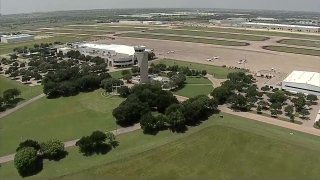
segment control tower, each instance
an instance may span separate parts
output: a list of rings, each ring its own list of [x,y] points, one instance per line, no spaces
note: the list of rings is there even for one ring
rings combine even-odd
[[[145,51],[145,47],[143,46],[136,46],[135,48],[134,46],[135,52],[135,57],[137,58],[138,62],[138,66],[140,69],[140,83],[143,84],[149,83],[148,74],[148,52]]]

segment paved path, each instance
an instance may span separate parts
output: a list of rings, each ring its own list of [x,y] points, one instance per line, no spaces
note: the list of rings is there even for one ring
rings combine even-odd
[[[141,129],[141,128],[140,124],[136,124],[136,125],[130,127],[124,128],[120,128],[113,131],[111,132],[113,133],[117,136],[118,135],[124,134],[135,131]],[[11,154],[6,156],[0,157],[0,164],[9,162],[14,160],[14,158],[15,154]],[[72,140],[70,141],[64,142],[65,148],[72,147],[76,145],[76,142],[80,139],[74,139],[76,140]]]
[[[45,94],[41,94],[29,100],[22,103],[11,109],[4,111],[6,112],[0,113],[0,119],[9,115],[26,106],[42,98],[43,97],[45,97]]]

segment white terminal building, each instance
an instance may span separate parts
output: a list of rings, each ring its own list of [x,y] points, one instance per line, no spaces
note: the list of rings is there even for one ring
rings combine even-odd
[[[251,28],[261,29],[274,30],[286,31],[299,32],[316,33],[320,33],[320,27],[312,26],[294,25],[282,24],[264,23],[246,22],[244,22],[240,24],[242,27]]]
[[[121,45],[115,44],[100,44],[88,43],[85,43],[81,44],[75,44],[71,45],[74,47],[67,47],[57,48],[57,52],[61,51],[64,54],[71,50],[78,50],[81,54],[93,56],[98,56],[107,60],[108,60],[108,66],[117,67],[124,67],[133,65],[137,63],[138,61],[136,56],[135,55],[136,51],[134,46]],[[153,52],[149,49],[145,49],[145,50],[148,54]]]
[[[282,89],[288,91],[297,93],[312,94],[319,96],[320,96],[320,73],[314,72],[297,71],[293,71],[287,78],[283,80],[282,85]]]
[[[1,43],[14,43],[19,42],[30,41],[34,39],[34,36],[29,34],[19,34],[15,35],[2,35],[1,38]]]

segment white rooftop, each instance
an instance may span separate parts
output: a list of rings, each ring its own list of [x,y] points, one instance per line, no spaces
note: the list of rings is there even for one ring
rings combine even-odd
[[[292,83],[296,83],[312,85],[318,87],[320,87],[320,73],[314,72],[298,71],[294,71],[283,81],[285,82]]]
[[[86,47],[91,48],[104,50],[115,51],[117,53],[125,54],[130,55],[134,55],[135,53],[134,47],[132,46],[123,45],[109,44],[111,45],[101,44],[85,43],[86,44],[81,44],[82,47]]]
[[[249,22],[245,22],[241,24],[250,25],[255,25],[270,26],[282,27],[297,28],[301,28],[316,29],[320,29],[320,27],[310,26],[295,25],[281,24],[264,23],[259,23]]]
[[[24,34],[19,34],[15,35],[3,35],[1,36],[7,39],[24,38],[22,37],[31,37],[34,35]]]

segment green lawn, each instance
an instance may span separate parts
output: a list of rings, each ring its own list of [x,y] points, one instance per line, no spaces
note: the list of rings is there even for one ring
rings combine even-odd
[[[280,46],[264,46],[263,48],[268,50],[282,52],[298,54],[308,55],[315,56],[320,56],[320,50],[311,49],[299,48],[292,47]]]
[[[211,85],[207,85],[189,84],[184,84],[186,85],[182,88],[178,90],[173,92],[173,93],[177,95],[186,97],[191,98],[200,95],[206,95],[210,94],[213,90],[213,86]]]
[[[114,25],[111,26],[109,25],[90,26],[84,26],[78,25],[80,26],[73,26],[61,27],[64,28],[73,29],[77,29],[84,30],[82,29],[91,30],[98,30],[115,31],[137,31],[146,30],[149,28],[147,27],[139,27],[137,28],[133,26]]]
[[[47,43],[61,42],[63,43],[77,41],[88,39],[90,37],[83,36],[79,37],[73,36],[57,36],[49,38],[35,40],[31,41],[17,43],[13,43],[5,44],[0,45],[0,55],[3,54],[11,53],[15,47],[22,47],[26,46],[29,47],[33,47],[34,44]]]
[[[101,94],[102,90],[89,93],[82,93],[76,96],[64,98],[52,99],[43,98],[8,116],[0,120],[0,139],[1,145],[0,152],[0,156],[13,153],[20,141],[30,138],[42,141],[54,138],[64,141],[72,140],[88,134],[95,130],[108,130],[115,129],[115,122],[112,115],[112,110],[122,102],[122,99],[116,97],[110,98],[103,97]]]
[[[233,28],[228,28],[210,27],[196,27],[187,26],[183,26],[178,28],[178,29],[197,30],[211,31],[224,32],[237,33],[250,34],[257,35],[272,36],[287,37],[296,38],[307,39],[316,40],[320,40],[320,36],[318,35],[312,35],[295,33],[283,32],[270,31],[256,30],[239,29]]]
[[[290,39],[285,39],[278,42],[282,44],[292,45],[305,46],[309,47],[313,47],[320,48],[320,41],[312,41],[306,40]]]
[[[120,71],[118,71],[110,72],[110,75],[114,78],[119,79],[123,78],[122,71],[121,69]]]
[[[126,37],[141,38],[154,39],[167,40],[176,41],[189,42],[200,43],[216,45],[229,46],[245,46],[249,45],[249,43],[243,42],[224,40],[213,39],[201,38],[185,37],[174,35],[160,35],[144,33],[136,33],[132,32],[134,33],[126,33],[118,35],[119,36]]]
[[[12,80],[3,76],[0,76],[0,96],[2,96],[2,94],[5,90],[15,88],[19,89],[21,92],[21,96],[19,96],[25,100],[31,99],[31,98],[36,96],[42,93],[43,89],[42,86],[35,86],[31,87],[23,84],[19,82],[15,81]]]
[[[163,63],[170,66],[176,65],[188,67],[191,69],[200,70],[206,70],[208,74],[210,74],[214,75],[215,78],[220,79],[226,79],[228,74],[231,72],[233,72],[237,71],[237,70],[225,68],[223,67],[211,65],[197,63],[193,63],[179,60],[167,59],[163,59],[155,62],[156,63]]]
[[[187,76],[186,81],[187,84],[210,84],[210,85],[212,84],[211,81],[206,78],[201,77],[197,77]]]
[[[269,39],[268,37],[251,35],[239,34],[226,33],[218,32],[213,32],[197,31],[183,30],[165,29],[158,29],[154,30],[150,30],[147,32],[155,33],[172,34],[181,35],[200,36],[206,37],[221,38],[238,40],[257,41],[263,41]]]
[[[318,166],[320,149],[320,137],[313,136],[266,124],[227,114],[223,114],[224,118],[220,118],[216,115],[209,120],[196,127],[192,127],[185,133],[173,133],[169,131],[161,132],[155,136],[143,135],[141,130],[117,137],[120,143],[119,147],[105,155],[96,155],[89,157],[82,156],[76,148],[68,148],[69,155],[64,159],[58,162],[50,161],[45,161],[43,171],[37,175],[27,179],[49,179],[53,178],[70,180],[99,179],[135,179],[183,179],[223,179],[227,180],[238,179],[280,179],[317,179],[320,174]],[[4,179],[20,179],[12,162],[1,165],[0,176]],[[295,134],[290,135],[291,131]]]

